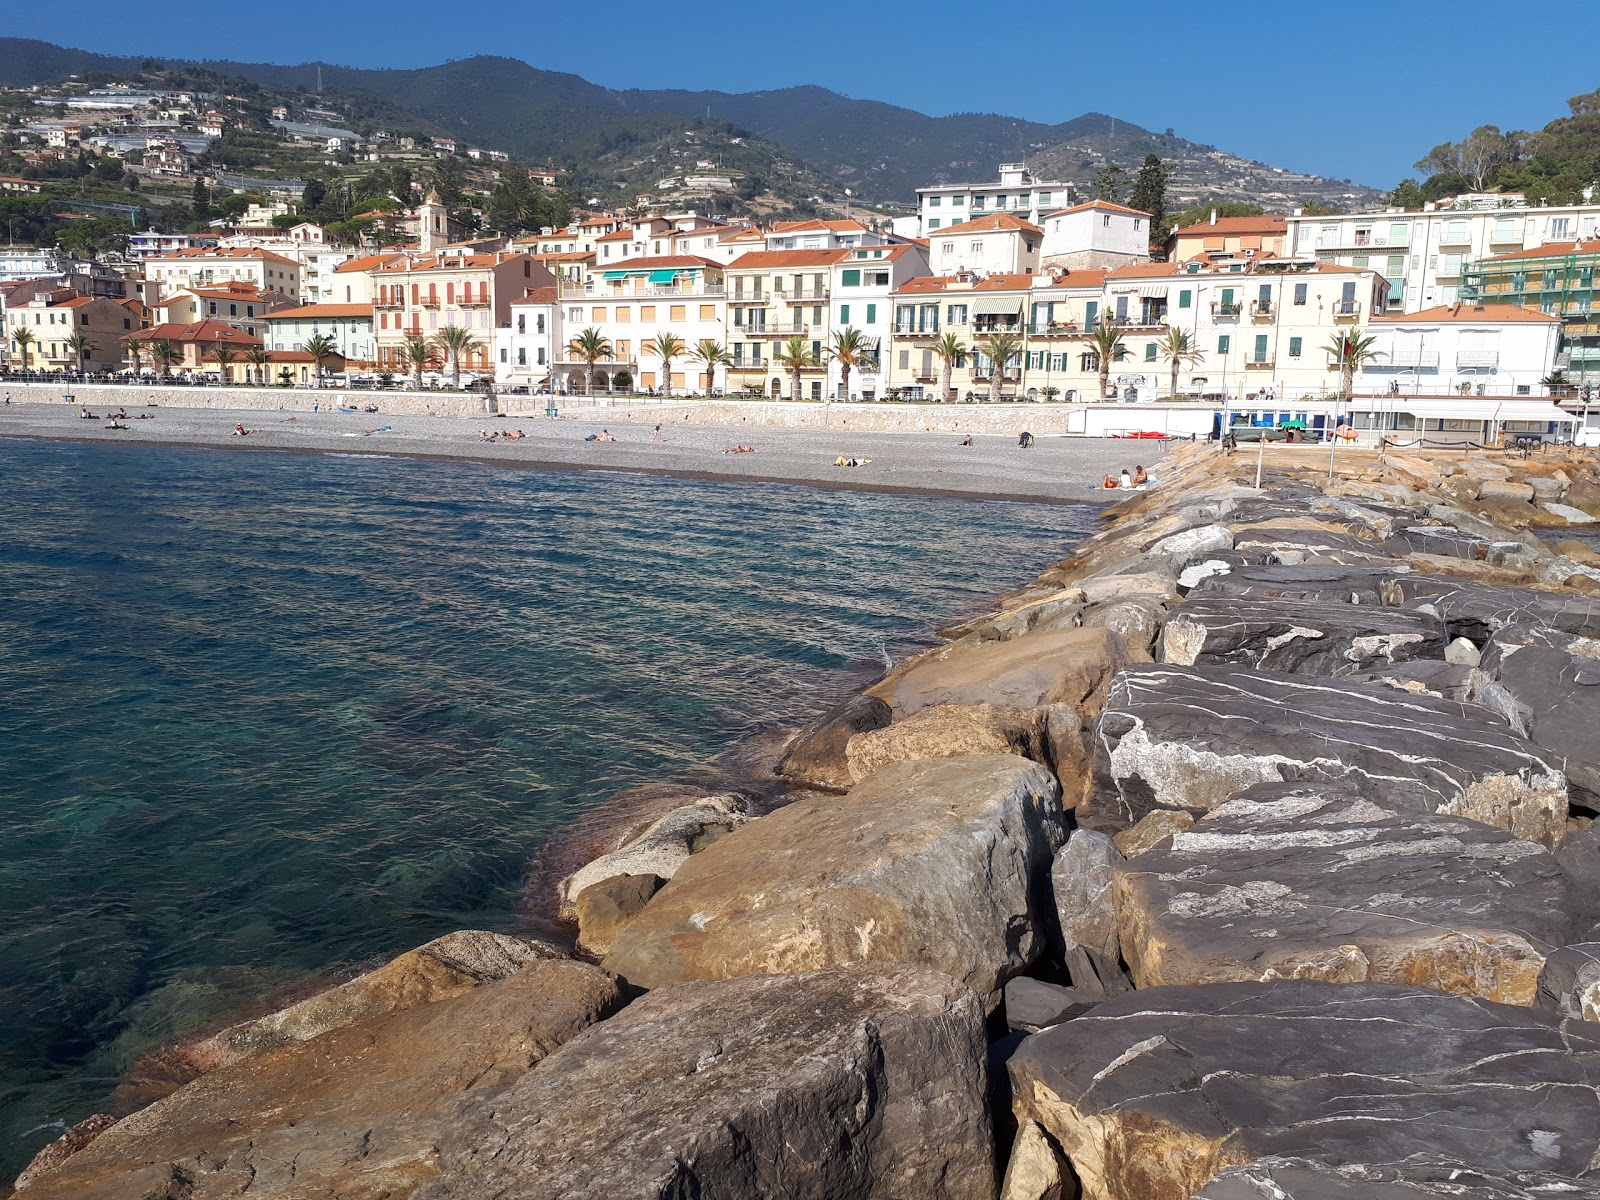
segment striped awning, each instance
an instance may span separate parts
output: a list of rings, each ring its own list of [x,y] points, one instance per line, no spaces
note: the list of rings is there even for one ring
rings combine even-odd
[[[650,272],[647,283],[654,284],[673,284],[678,272],[673,269],[657,269]]]
[[[1146,298],[1165,298],[1168,294],[1168,285],[1164,284],[1151,284],[1142,286],[1139,290],[1139,296]]]
[[[975,296],[972,301],[971,311],[973,315],[1000,315],[1021,313],[1024,298],[1018,294],[1013,296]]]

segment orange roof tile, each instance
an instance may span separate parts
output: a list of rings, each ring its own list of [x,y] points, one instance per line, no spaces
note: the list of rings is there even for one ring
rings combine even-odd
[[[1007,213],[995,213],[969,220],[934,232],[937,237],[943,238],[953,234],[973,234],[991,232],[1025,231],[1042,234],[1043,230],[1038,226]]]
[[[125,336],[135,336],[152,341],[197,342],[227,342],[246,347],[263,345],[262,340],[217,320],[208,319],[190,324],[163,324]]]
[[[1175,230],[1173,235],[1180,238],[1202,236],[1233,236],[1252,235],[1273,236],[1285,233],[1287,229],[1287,216],[1270,215],[1219,217],[1214,224],[1208,220],[1195,223]]]
[[[730,270],[757,270],[794,267],[816,267],[829,266],[846,260],[853,252],[849,247],[821,250],[816,249],[802,250],[754,251],[744,254],[731,264]]]
[[[278,310],[267,314],[266,320],[275,320],[317,318],[344,319],[364,317],[369,318],[373,315],[373,304],[359,304],[319,303]]]
[[[394,261],[405,256],[400,254],[373,254],[351,259],[341,264],[334,269],[334,273],[365,272]]]
[[[515,299],[510,302],[513,306],[521,304],[555,304],[559,298],[559,290],[555,285],[529,289],[522,297]]]
[[[1111,202],[1099,199],[1095,199],[1069,207],[1050,211],[1042,215],[1045,217],[1058,216],[1080,211],[1095,209],[1117,212],[1144,217],[1149,217],[1149,213]]]
[[[1445,322],[1494,323],[1559,323],[1561,317],[1513,305],[1496,304],[1476,305],[1458,303],[1451,305],[1443,305],[1410,313],[1373,315],[1372,323],[1422,323]]]
[[[1556,257],[1578,254],[1600,254],[1600,239],[1585,241],[1568,241],[1548,243],[1538,247],[1510,252],[1481,260],[1485,263],[1522,259]]]

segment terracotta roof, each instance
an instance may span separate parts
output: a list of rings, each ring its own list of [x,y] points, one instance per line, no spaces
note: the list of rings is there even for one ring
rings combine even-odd
[[[57,303],[51,304],[50,307],[63,308],[74,308],[89,304],[93,302],[93,297],[76,297]]]
[[[965,294],[970,292],[1030,290],[1034,285],[1036,277],[1030,274],[996,274],[979,279],[963,280],[956,276],[925,276],[910,280],[895,290],[895,294],[919,294],[936,293],[959,289],[958,294]]]
[[[1458,304],[1435,307],[1410,313],[1373,316],[1372,323],[1423,323],[1446,322],[1486,323],[1558,323],[1561,318],[1553,314],[1547,314],[1518,306],[1500,304],[1476,305]]]
[[[402,254],[373,254],[351,259],[334,268],[334,273],[357,272],[366,272],[404,257]]]
[[[180,248],[151,255],[149,260],[158,261],[176,259],[254,259],[269,260],[287,264],[298,268],[300,264],[294,260],[267,250],[251,248],[232,247],[224,248],[219,247],[207,248]]]
[[[532,257],[523,254],[485,253],[474,254],[464,253],[457,255],[432,254],[413,260],[401,254],[373,269],[373,273],[414,272],[491,268],[524,257]]]
[[[1112,280],[1127,278],[1152,277],[1164,277],[1182,273],[1180,264],[1167,262],[1146,262],[1126,264],[1110,270],[1107,277]]]
[[[911,251],[913,247],[907,244],[894,244],[896,245],[858,247],[848,248],[850,256],[842,265],[858,264],[869,265],[879,262],[891,262]]]
[[[124,337],[136,336],[152,341],[195,342],[227,342],[247,348],[264,344],[260,339],[217,320],[209,319],[191,324],[163,324],[129,334]]]
[[[1068,288],[1098,288],[1103,287],[1110,272],[1105,268],[1087,268],[1068,272],[1040,286]]]
[[[1243,216],[1219,217],[1216,222],[1202,221],[1174,230],[1173,237],[1261,235],[1274,236],[1285,233],[1287,228],[1287,217],[1279,215],[1263,215],[1259,216]]]
[[[973,219],[945,228],[934,231],[931,236],[943,238],[953,234],[973,234],[991,232],[1025,231],[1042,234],[1043,230],[1038,226],[1007,213],[995,213]]]
[[[834,220],[810,219],[810,220],[787,222],[775,222],[772,227],[772,233],[784,233],[825,230],[836,232],[865,232],[868,228],[860,222],[852,219]]]
[[[1482,264],[1509,260],[1547,258],[1578,254],[1600,254],[1600,238],[1586,241],[1569,241],[1548,243],[1538,247],[1510,252],[1481,260]]]
[[[313,304],[278,310],[268,314],[266,319],[273,320],[315,318],[338,318],[371,317],[373,313],[373,304],[325,304]]]
[[[553,304],[559,301],[559,290],[555,285],[536,288],[528,289],[524,295],[510,302],[513,306],[521,304]]]
[[[764,251],[752,251],[741,256],[730,265],[729,270],[760,270],[796,267],[823,267],[843,262],[854,253],[850,248],[824,249]]]
[[[1096,209],[1144,217],[1150,216],[1146,212],[1100,199],[1095,199],[1066,208],[1053,210],[1041,215],[1045,217],[1058,216],[1080,211]]]
[[[662,269],[696,269],[707,268],[722,269],[722,264],[698,256],[686,255],[645,257],[636,257],[610,262],[601,262],[596,264],[596,272],[624,270],[631,272]]]
[[[601,236],[595,239],[596,242],[613,242],[632,241],[639,237],[646,237],[651,235],[636,235],[632,228],[615,231]]]

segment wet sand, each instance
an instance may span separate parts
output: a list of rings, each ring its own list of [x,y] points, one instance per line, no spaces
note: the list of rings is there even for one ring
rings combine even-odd
[[[821,487],[1072,503],[1096,503],[1109,498],[1099,485],[1105,473],[1155,464],[1164,453],[1161,442],[1040,437],[1032,448],[1020,448],[1015,436],[975,435],[971,446],[961,446],[959,437],[941,433],[863,433],[805,429],[725,429],[702,426],[666,427],[657,440],[651,425],[616,422],[610,427],[614,443],[584,441],[606,426],[600,420],[494,417],[493,430],[522,428],[525,440],[488,443],[479,439],[489,420],[403,415],[160,408],[132,409],[129,414],[154,413],[154,419],[127,421],[128,430],[109,429],[107,420],[81,420],[76,406],[15,403],[0,410],[0,438],[130,442],[216,448],[459,459],[506,467],[648,472],[679,477],[790,483]],[[839,456],[872,460],[854,468],[834,465]],[[754,453],[725,453],[742,439]],[[252,431],[242,438],[231,433],[238,423]]]

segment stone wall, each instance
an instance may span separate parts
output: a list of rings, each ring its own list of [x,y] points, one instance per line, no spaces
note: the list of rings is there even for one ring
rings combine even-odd
[[[487,397],[478,394],[398,392],[351,392],[272,387],[210,387],[96,384],[65,386],[59,383],[9,382],[0,387],[0,393],[19,403],[61,402],[63,394],[71,394],[73,403],[97,409],[124,407],[132,409],[149,405],[216,410],[312,411],[314,404],[325,409],[336,405],[377,403],[382,413],[394,414],[475,417],[485,416]],[[503,405],[505,397],[493,397]]]
[[[1014,435],[1025,429],[1042,436],[1081,432],[1082,417],[1072,426],[1073,413],[1081,413],[1085,406],[1058,404],[993,404],[919,405],[878,403],[822,404],[779,401],[644,401],[622,397],[611,403],[591,404],[580,396],[561,403],[561,415],[579,419],[762,428],[825,428],[871,432],[922,432]],[[512,413],[536,410],[522,397],[507,397]]]

